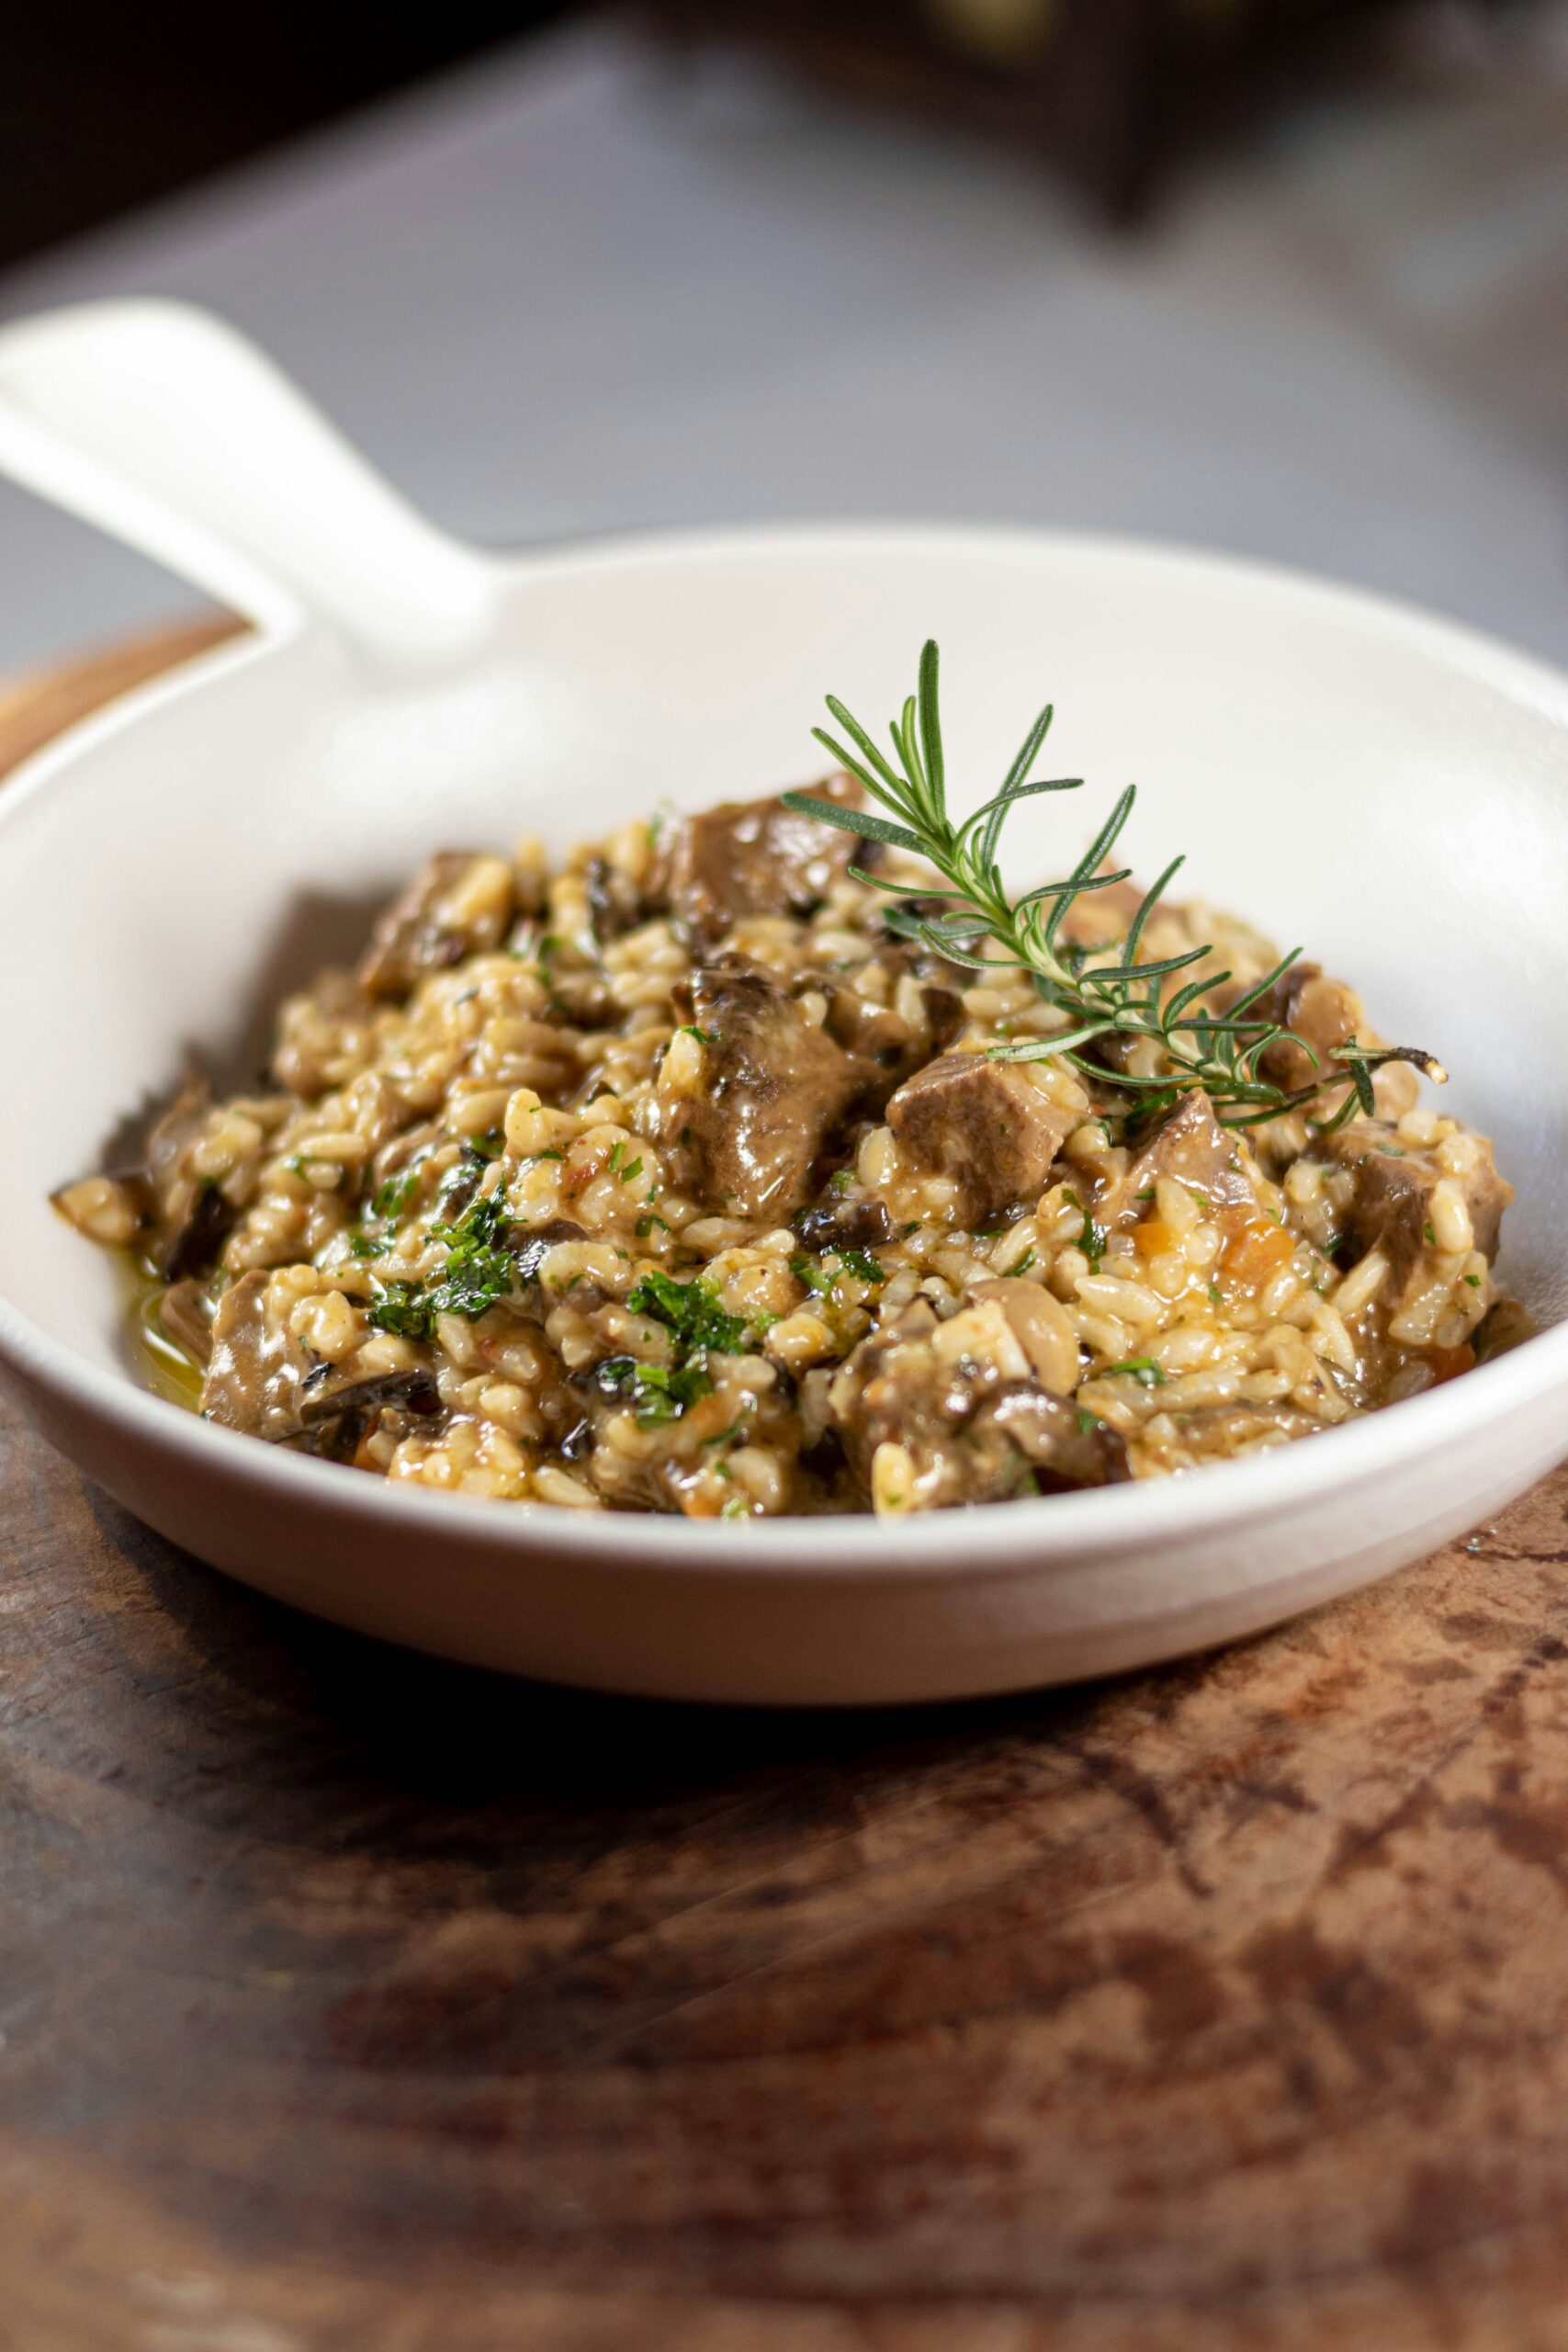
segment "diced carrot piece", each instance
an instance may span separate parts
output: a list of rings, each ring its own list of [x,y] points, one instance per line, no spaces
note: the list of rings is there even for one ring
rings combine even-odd
[[[1151,1260],[1169,1250],[1176,1245],[1177,1238],[1172,1229],[1158,1216],[1148,1216],[1134,1228],[1134,1239],[1136,1251],[1145,1259]]]
[[[1294,1252],[1294,1240],[1283,1227],[1269,1222],[1252,1222],[1228,1241],[1221,1260],[1222,1279],[1241,1289],[1255,1293],[1262,1291]]]
[[[1477,1361],[1473,1346],[1467,1342],[1452,1348],[1434,1346],[1425,1351],[1434,1372],[1436,1384],[1439,1385],[1472,1369]]]

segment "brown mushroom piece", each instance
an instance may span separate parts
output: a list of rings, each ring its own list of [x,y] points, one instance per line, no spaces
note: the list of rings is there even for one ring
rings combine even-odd
[[[500,859],[461,850],[434,854],[405,892],[378,919],[356,975],[360,986],[373,998],[394,999],[406,996],[426,974],[453,966],[473,954],[491,951],[501,944],[513,912],[515,894],[509,870]]]
[[[882,1199],[872,1193],[847,1197],[829,1187],[817,1201],[795,1217],[795,1230],[804,1249],[817,1255],[834,1250],[870,1250],[893,1241],[898,1229]]]
[[[867,1091],[871,1072],[832,1041],[770,975],[739,956],[699,967],[689,982],[692,1022],[704,1039],[702,1070],[690,1090],[663,1099],[660,1138],[675,1156],[680,1183],[713,1211],[785,1223],[810,1196],[814,1170]]]
[[[1327,978],[1317,963],[1297,959],[1247,1010],[1246,1018],[1278,1023],[1294,1035],[1274,1041],[1260,1057],[1260,1074],[1275,1084],[1292,1091],[1330,1076],[1338,1048],[1359,1033],[1366,1021],[1360,1001],[1347,984]],[[1315,1067],[1304,1043],[1317,1057]]]
[[[164,1282],[172,1283],[210,1272],[237,1211],[210,1179],[196,1171],[194,1153],[207,1128],[212,1110],[210,1089],[205,1080],[192,1080],[187,1082],[171,1107],[151,1130],[138,1182],[152,1216],[156,1238],[155,1261]]]
[[[423,1365],[347,1383],[310,1375],[303,1385],[299,1430],[279,1441],[300,1450],[340,1461],[353,1457],[364,1434],[391,1408],[399,1408],[412,1419],[423,1419],[440,1410],[440,1394],[429,1371]],[[317,1366],[314,1372],[330,1376],[333,1367]]]
[[[1080,1415],[1071,1402],[1016,1375],[1012,1368],[953,1350],[942,1340],[942,1327],[924,1301],[918,1301],[893,1323],[866,1337],[834,1375],[829,1393],[829,1416],[857,1484],[869,1495],[876,1450],[886,1442],[901,1447],[912,1464],[919,1508],[954,1508],[1122,1481],[1129,1475],[1124,1443],[1108,1426]]]
[[[1325,1083],[1345,1068],[1337,1059],[1339,1049],[1355,1037],[1364,1044],[1373,1043],[1362,1001],[1348,984],[1326,975],[1317,962],[1297,959],[1247,1010],[1246,1017],[1276,1022],[1292,1035],[1272,1042],[1259,1058],[1260,1076],[1289,1091]],[[1416,1070],[1406,1062],[1392,1062],[1371,1073],[1379,1112],[1394,1119],[1416,1102],[1419,1082]],[[1215,1006],[1223,1012],[1242,991],[1231,985],[1215,992]]]
[[[222,1294],[213,1320],[211,1351],[202,1387],[201,1414],[221,1425],[276,1442],[300,1429],[299,1389],[313,1363],[310,1351],[281,1324],[275,1325],[267,1316],[267,1294],[273,1276],[264,1268],[247,1272]]]
[[[1081,1367],[1077,1332],[1065,1306],[1040,1283],[1005,1275],[975,1283],[964,1295],[977,1303],[991,1300],[998,1304],[1036,1378],[1052,1395],[1067,1396],[1076,1389]]]
[[[601,854],[590,858],[584,870],[585,891],[594,939],[601,947],[636,928],[644,917],[640,893],[629,876]]]
[[[1394,1312],[1419,1278],[1421,1261],[1441,1246],[1432,1222],[1433,1195],[1446,1173],[1433,1153],[1401,1143],[1392,1123],[1360,1118],[1326,1140],[1327,1156],[1336,1165],[1354,1170],[1356,1182],[1346,1233],[1362,1252],[1377,1248],[1389,1259],[1392,1274],[1385,1298]],[[1491,1261],[1496,1255],[1503,1213],[1514,1197],[1513,1186],[1496,1171],[1489,1141],[1475,1136],[1478,1153],[1470,1173],[1448,1180],[1458,1187],[1471,1227],[1472,1246]]]
[[[1026,1065],[989,1059],[984,1054],[957,1052],[942,1056],[918,1071],[896,1091],[886,1105],[886,1119],[903,1150],[920,1164],[957,1184],[959,1215],[969,1225],[976,1225],[1043,1188],[1050,1168],[1077,1116],[1043,1091]]]
[[[389,1374],[355,1379],[319,1358],[288,1330],[287,1321],[269,1314],[267,1292],[275,1274],[262,1268],[247,1273],[223,1293],[213,1319],[210,1351],[199,1405],[204,1418],[267,1441],[334,1455],[354,1449],[344,1442],[352,1422],[354,1443],[370,1418],[389,1404],[401,1403],[419,1412],[434,1410],[439,1401],[430,1372],[423,1363]]]
[[[158,1303],[158,1317],[166,1335],[197,1364],[204,1367],[209,1360],[212,1345],[212,1306],[206,1285],[187,1276],[165,1287]]]
[[[739,920],[756,915],[810,915],[852,864],[874,863],[878,845],[788,808],[779,797],[727,804],[675,820],[665,843],[663,875],[651,887],[700,941],[714,943]],[[840,773],[811,787],[813,797],[857,808],[863,797],[858,784]]]

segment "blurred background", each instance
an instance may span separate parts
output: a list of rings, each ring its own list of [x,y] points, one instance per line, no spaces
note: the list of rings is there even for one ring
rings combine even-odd
[[[1161,535],[1311,567],[1426,603],[1568,658],[1568,0],[650,0],[614,9],[548,0],[278,0],[235,21],[189,0],[69,0],[0,21],[0,317],[109,293],[157,291],[210,303],[264,342],[417,502],[446,526],[500,545],[656,524],[771,517],[937,515]],[[80,527],[0,485],[0,674],[193,608],[190,593]]]

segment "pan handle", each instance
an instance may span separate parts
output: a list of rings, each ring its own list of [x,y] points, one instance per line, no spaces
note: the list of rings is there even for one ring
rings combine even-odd
[[[177,302],[134,300],[88,304],[40,315],[0,329],[0,470],[156,560],[269,631],[288,634],[315,623],[379,669],[443,666],[479,651],[491,632],[500,566],[423,521],[351,447],[277,368],[237,332],[209,312]]]

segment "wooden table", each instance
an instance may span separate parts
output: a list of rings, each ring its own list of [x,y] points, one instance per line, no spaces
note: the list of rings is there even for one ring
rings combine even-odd
[[[621,1702],[496,1680],[340,1635],[218,1579],[112,1507],[11,1419],[0,1422],[0,2346],[17,2352],[1555,2352],[1568,2342],[1568,1480],[1559,1476],[1469,1542],[1346,1604],[1219,1657],[1091,1690],[901,1713],[745,1714]],[[162,645],[44,685],[0,713],[0,760],[169,654]]]

